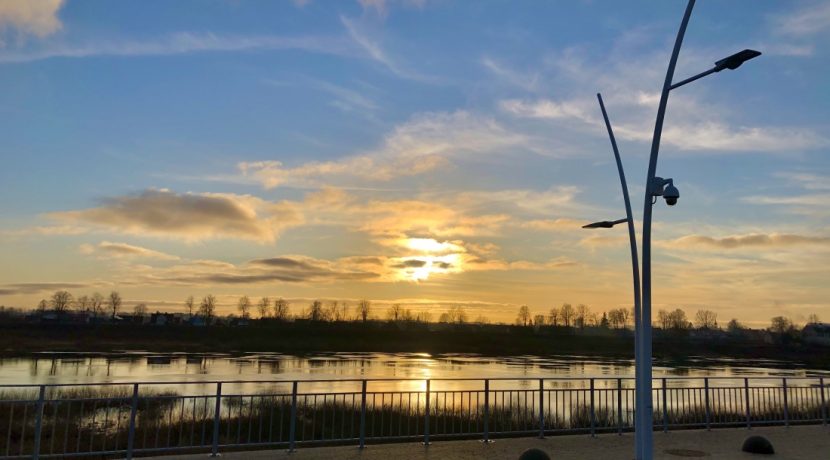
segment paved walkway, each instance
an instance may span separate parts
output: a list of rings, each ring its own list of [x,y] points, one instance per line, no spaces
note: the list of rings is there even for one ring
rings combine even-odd
[[[371,445],[362,451],[354,447],[305,447],[290,455],[283,450],[271,450],[223,453],[221,459],[253,459],[290,458],[294,460],[326,460],[330,459],[361,460],[430,460],[517,459],[524,450],[533,447],[544,450],[554,460],[599,459],[604,460],[633,459],[633,437],[630,433],[620,436],[613,434],[603,434],[594,439],[586,435],[555,436],[544,439],[528,438],[497,439],[493,444],[484,444],[475,440],[455,441],[437,441],[427,448],[417,443]],[[655,449],[655,458],[665,460],[700,457],[708,459],[784,459],[793,460],[830,459],[830,428],[818,426],[785,427],[743,429],[730,429],[674,431],[667,434],[658,432],[654,433]],[[777,454],[771,456],[747,454],[739,451],[744,439],[752,434],[764,435],[772,442]],[[205,460],[205,454],[162,457],[171,460]]]

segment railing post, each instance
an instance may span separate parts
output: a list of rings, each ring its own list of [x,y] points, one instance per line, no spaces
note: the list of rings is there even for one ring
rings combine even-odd
[[[825,393],[825,386],[824,379],[822,376],[819,380],[820,386],[821,403],[822,411],[823,425],[827,427],[828,421],[828,412]]]
[[[489,438],[489,415],[490,411],[489,394],[489,379],[484,379],[484,416],[483,427],[484,429],[482,442],[487,443],[493,442]]]
[[[667,378],[662,378],[662,398],[663,430],[664,434],[668,432],[668,420],[667,397]]]
[[[360,416],[359,439],[359,449],[365,449],[366,418],[367,387],[367,380],[362,380],[361,397],[361,411]]]
[[[595,437],[596,424],[595,409],[595,382],[594,378],[590,378],[590,424],[591,436]]]
[[[291,409],[290,412],[289,435],[289,446],[288,453],[292,453],[295,451],[296,437],[297,406],[298,382],[294,381],[292,384]]]
[[[622,435],[623,426],[622,407],[622,379],[617,377],[617,407],[618,435]]]
[[[711,430],[710,408],[709,389],[709,381],[708,377],[704,379],[705,403],[705,419],[706,429]]]
[[[782,378],[783,388],[783,400],[784,422],[786,427],[789,427],[789,423],[788,400],[788,392],[787,381],[786,377]]]
[[[544,438],[544,385],[544,380],[540,378],[539,381],[539,438],[542,439]]]
[[[751,429],[751,415],[750,402],[749,383],[749,379],[744,377],[744,393],[745,407],[746,421],[747,429]]]
[[[130,460],[133,458],[133,454],[135,437],[135,426],[138,403],[139,385],[140,384],[136,383],[133,386],[133,392],[131,402],[131,409],[129,421],[127,450],[126,453],[126,460]]]
[[[218,381],[217,385],[215,399],[216,397],[215,404],[214,419],[211,457],[216,457],[220,455],[218,452],[221,411],[221,405],[222,383]]]
[[[430,445],[430,439],[429,441],[430,433],[430,385],[431,383],[429,379],[426,380],[425,397],[425,402],[424,425],[424,438],[423,445],[426,446]]]
[[[39,460],[42,429],[43,408],[45,396],[45,385],[40,385],[38,399],[36,407],[35,422],[34,441],[32,459]]]

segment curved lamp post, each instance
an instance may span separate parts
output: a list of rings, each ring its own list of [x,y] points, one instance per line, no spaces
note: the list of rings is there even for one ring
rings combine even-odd
[[[656,169],[663,124],[669,93],[672,90],[710,74],[726,69],[735,70],[744,62],[759,56],[760,52],[752,50],[744,50],[721,60],[716,62],[713,68],[674,84],[672,82],[678,56],[695,1],[689,0],[676,39],[669,63],[663,86],[657,113],[646,182],[644,204],[642,239],[642,309],[639,338],[641,343],[636,347],[640,354],[635,360],[640,363],[640,371],[637,375],[637,393],[643,398],[645,405],[637,409],[639,426],[635,427],[638,449],[638,459],[649,460],[653,458],[652,436],[653,432],[652,375],[651,277],[651,229],[653,204],[657,197],[664,196],[669,205],[675,204],[679,195],[671,180],[656,177]],[[639,452],[640,445],[643,450]]]
[[[600,93],[596,93],[615,158],[620,180],[626,214],[626,218],[610,221],[600,221],[583,226],[583,228],[611,228],[619,223],[627,222],[630,243],[632,271],[633,275],[635,351],[635,371],[641,367],[639,359],[640,342],[639,337],[640,331],[641,301],[639,267],[637,249],[636,235],[628,190],[623,167],[615,137]],[[643,407],[640,401],[642,394],[635,392],[635,407]],[[638,438],[636,445],[637,458],[640,458],[641,446]],[[635,413],[635,431],[637,431],[639,417]]]

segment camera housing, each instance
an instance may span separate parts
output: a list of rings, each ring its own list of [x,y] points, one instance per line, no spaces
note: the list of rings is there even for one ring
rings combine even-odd
[[[678,189],[670,182],[667,187],[663,191],[663,196],[665,200],[667,205],[672,206],[676,205],[680,195]]]

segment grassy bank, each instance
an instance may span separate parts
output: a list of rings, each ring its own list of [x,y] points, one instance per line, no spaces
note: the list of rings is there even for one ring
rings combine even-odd
[[[268,322],[242,327],[211,327],[126,325],[0,324],[0,352],[6,355],[18,355],[42,351],[107,351],[128,349],[160,352],[278,352],[299,354],[317,352],[393,352],[472,353],[487,355],[573,355],[633,359],[633,339],[630,331],[594,328],[578,329],[545,327],[540,329],[503,325],[442,325],[415,323],[368,322]],[[794,367],[830,368],[830,355],[826,349],[795,342],[783,345],[733,337],[723,332],[702,336],[655,332],[654,353],[657,359],[680,363],[692,356],[754,360],[773,359],[789,363]]]

